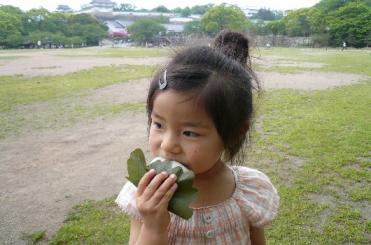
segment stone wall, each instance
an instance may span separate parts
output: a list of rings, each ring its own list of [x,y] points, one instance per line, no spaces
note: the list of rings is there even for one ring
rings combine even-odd
[[[313,45],[312,39],[309,37],[291,37],[278,35],[274,36],[275,35],[270,35],[268,36],[252,36],[251,39],[253,43],[254,46],[263,47],[268,47],[266,46],[275,47],[312,47]]]

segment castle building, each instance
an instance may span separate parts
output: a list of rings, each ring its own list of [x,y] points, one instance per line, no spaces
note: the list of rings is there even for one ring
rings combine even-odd
[[[115,5],[115,3],[110,0],[93,0],[88,4],[82,5],[81,8],[80,13],[93,13],[97,12],[104,13],[109,13],[113,12],[113,9]]]
[[[69,13],[74,11],[67,5],[58,5],[57,10],[56,8],[56,12],[63,13]]]

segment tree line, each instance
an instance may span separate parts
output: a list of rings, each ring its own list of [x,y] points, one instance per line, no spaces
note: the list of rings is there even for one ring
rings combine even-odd
[[[359,48],[369,46],[371,41],[371,0],[322,0],[311,8],[304,8],[289,12],[286,16],[283,12],[266,9],[261,9],[249,19],[241,9],[236,6],[226,4],[216,5],[197,5],[191,8],[177,8],[171,11],[189,11],[193,14],[197,13],[202,15],[200,19],[189,22],[184,26],[184,35],[203,35],[212,36],[224,29],[228,29],[262,35],[279,35],[311,37],[314,44],[318,46],[338,46],[345,42],[350,46]],[[62,45],[97,45],[101,39],[107,36],[107,27],[93,16],[86,14],[51,13],[44,9],[33,9],[27,12],[23,12],[18,8],[10,6],[0,6],[0,46],[5,47],[36,46],[40,40],[43,44],[52,43]],[[165,27],[161,25],[169,21],[167,17],[161,18],[145,18],[139,19],[129,27],[130,39],[140,43],[149,42],[167,35]],[[122,4],[116,8],[122,11],[136,10],[134,6]],[[152,11],[163,12],[170,11],[163,6],[159,6]]]
[[[77,47],[82,46],[97,45],[102,38],[106,37],[108,28],[94,17],[88,14],[53,13],[43,8],[35,9],[25,12],[16,7],[4,5],[0,7],[0,47],[14,48],[17,47],[31,47],[51,45],[58,46],[73,46]]]
[[[355,47],[365,47],[370,45],[371,41],[371,0],[323,0],[312,7],[299,9],[291,12],[281,19],[268,22],[258,22],[256,26],[256,30],[258,34],[269,34],[278,35],[297,36],[312,37],[312,41],[320,46],[337,46],[345,42],[349,45]]]
[[[283,12],[266,9],[261,9],[249,19],[241,9],[236,6],[226,4],[222,4],[217,6],[210,6],[201,18],[187,23],[184,28],[185,35],[203,35],[212,36],[224,29],[228,29],[262,35],[284,35],[292,37],[311,37],[312,41],[315,46],[337,46],[342,45],[344,41],[349,46],[360,48],[370,46],[371,40],[371,0],[322,0],[317,4],[309,8],[304,8],[289,12],[284,16]],[[154,39],[160,33],[164,33],[165,30],[158,21],[151,19],[141,19],[136,22],[129,29],[133,35],[133,39],[139,42],[150,41]]]
[[[150,12],[169,13],[173,13],[181,15],[183,17],[187,17],[191,15],[202,15],[206,13],[210,8],[214,6],[213,4],[197,5],[196,5],[192,7],[186,7],[182,8],[178,7],[173,9],[169,9],[163,5],[160,5],[150,10],[146,9],[137,9],[134,5],[126,3],[121,3],[123,4],[119,4],[114,7],[114,11],[120,11],[141,12]]]

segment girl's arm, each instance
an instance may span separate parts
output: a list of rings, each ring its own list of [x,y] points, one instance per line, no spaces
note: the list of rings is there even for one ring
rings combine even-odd
[[[153,245],[160,244],[167,244],[168,237],[167,230],[170,220],[170,216],[167,208],[169,202],[175,191],[177,186],[175,182],[176,180],[176,176],[171,174],[170,178],[167,173],[160,173],[156,175],[156,171],[152,170],[145,174],[138,184],[137,195],[137,199],[136,201],[138,210],[142,217],[143,221],[142,223],[132,218],[131,222],[130,237],[129,245],[140,245],[149,244]]]
[[[254,245],[264,245],[266,244],[265,239],[264,232],[264,228],[258,228],[251,226],[250,227],[250,234],[251,244]]]
[[[130,225],[130,232],[129,245],[134,245],[136,240],[138,239],[138,236],[140,232],[141,227],[141,223],[134,218],[131,218]]]

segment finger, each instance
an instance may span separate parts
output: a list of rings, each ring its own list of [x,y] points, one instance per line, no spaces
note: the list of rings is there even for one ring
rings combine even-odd
[[[138,184],[137,193],[138,196],[142,195],[144,191],[155,175],[156,175],[156,171],[153,169],[152,169],[149,171],[143,176]]]
[[[152,197],[152,199],[155,204],[159,203],[164,196],[168,191],[173,186],[176,181],[176,175],[172,174],[163,182],[157,190]]]
[[[145,189],[142,195],[142,197],[145,199],[143,200],[148,200],[151,198],[162,183],[168,176],[168,173],[166,172],[160,172],[162,173],[158,174],[153,178]]]
[[[171,199],[176,191],[178,186],[177,183],[174,183],[171,187],[166,193],[163,197],[158,204],[159,205],[164,205],[168,206],[168,204]]]

